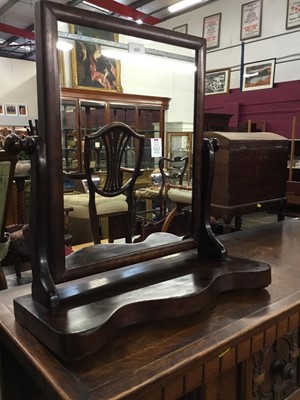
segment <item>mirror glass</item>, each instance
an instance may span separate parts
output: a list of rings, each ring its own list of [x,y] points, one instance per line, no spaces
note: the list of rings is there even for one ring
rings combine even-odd
[[[107,123],[115,121],[124,122],[146,137],[142,166],[145,179],[142,185],[151,185],[151,173],[157,168],[160,156],[172,156],[184,150],[191,157],[185,183],[193,186],[193,198],[200,198],[202,133],[204,54],[205,41],[199,38],[150,26],[139,26],[135,23],[115,18],[107,18],[97,14],[61,6],[55,3],[41,2],[37,10],[37,16],[45,6],[49,29],[45,32],[42,26],[37,26],[38,57],[37,72],[40,91],[39,96],[39,117],[40,133],[44,140],[47,162],[52,167],[47,170],[48,183],[55,182],[56,193],[48,189],[49,197],[47,204],[48,218],[44,228],[36,226],[37,230],[46,229],[51,253],[59,258],[60,262],[49,263],[53,279],[57,282],[97,272],[97,265],[90,266],[81,259],[79,265],[66,272],[63,247],[64,242],[61,228],[64,224],[64,196],[79,188],[74,187],[74,180],[65,179],[63,172],[83,172],[83,144],[85,135],[96,131]],[[192,207],[193,222],[190,239],[184,240],[179,249],[176,243],[162,246],[153,253],[153,258],[196,247],[200,233],[200,207]],[[101,185],[101,176],[106,174],[101,140],[94,142],[91,166]],[[133,167],[135,154],[135,142],[128,144],[122,163],[126,167]],[[143,250],[133,261],[143,261]],[[162,140],[155,150],[153,138]],[[56,50],[59,42],[59,49],[69,46],[68,50]]]

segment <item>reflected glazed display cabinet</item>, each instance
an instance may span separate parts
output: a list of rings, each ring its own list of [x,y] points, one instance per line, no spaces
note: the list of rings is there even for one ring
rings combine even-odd
[[[82,172],[83,164],[83,140],[86,134],[94,132],[98,130],[103,126],[114,121],[123,122],[127,124],[139,133],[144,134],[146,138],[142,168],[146,169],[154,167],[154,159],[151,159],[151,148],[150,139],[159,136],[164,144],[165,111],[168,109],[170,100],[169,98],[99,91],[67,88],[62,88],[61,93],[61,108],[62,134],[61,138],[62,144],[63,171],[75,171]],[[95,171],[101,170],[102,166],[98,163],[101,146],[95,147]],[[131,167],[130,158],[134,156],[134,143],[128,149],[128,161],[126,166]]]

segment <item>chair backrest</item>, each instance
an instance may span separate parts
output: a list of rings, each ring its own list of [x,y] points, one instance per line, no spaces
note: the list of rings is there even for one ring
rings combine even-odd
[[[95,194],[107,197],[114,197],[124,193],[128,207],[129,225],[132,226],[133,220],[133,191],[136,180],[140,174],[141,162],[142,162],[144,143],[144,136],[137,133],[127,125],[121,122],[114,122],[105,126],[95,133],[85,136],[84,153],[84,168],[89,190],[89,213],[91,226],[95,243],[100,243],[99,230],[96,224],[98,220],[97,215]],[[98,186],[93,179],[95,174],[91,165],[91,157],[94,151],[95,147],[101,148],[101,155],[105,156],[106,176],[103,185]],[[132,168],[126,168],[121,165],[127,157],[129,148],[133,149],[135,155],[134,160],[130,157]],[[129,171],[132,176],[125,182],[123,182],[123,172]],[[99,165],[104,163],[97,159]]]
[[[160,212],[160,218],[163,218],[165,213],[164,206],[164,195],[166,184],[169,182],[173,184],[181,185],[183,184],[184,176],[186,172],[188,166],[189,160],[188,156],[183,157],[177,156],[173,158],[164,157],[160,158],[158,163],[161,176],[161,186],[159,194]]]
[[[6,226],[6,222],[8,211],[13,180],[15,167],[18,158],[14,156],[10,155],[4,151],[0,151],[0,243],[6,241],[4,234]]]
[[[164,188],[166,183],[171,180],[172,183],[182,185],[183,183],[184,176],[186,172],[189,160],[188,156],[183,157],[177,156],[173,158],[164,157],[160,158],[159,163],[158,163],[162,179],[162,191]]]
[[[142,160],[144,143],[144,136],[137,133],[124,123],[118,122],[114,122],[105,126],[95,133],[85,136],[84,155],[84,167],[89,189],[103,196],[109,197],[113,197],[126,192],[128,189],[133,188],[135,182],[140,173],[140,169]],[[99,187],[93,181],[93,168],[91,168],[91,156],[94,146],[98,142],[104,149],[106,169],[106,177],[103,186]],[[129,145],[133,145],[135,152],[135,163],[134,167],[130,169],[132,176],[127,182],[123,183],[123,171],[127,169],[122,167],[122,162],[127,152]]]

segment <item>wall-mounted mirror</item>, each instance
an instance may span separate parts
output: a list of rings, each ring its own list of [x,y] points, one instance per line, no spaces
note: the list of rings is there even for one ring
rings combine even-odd
[[[36,8],[37,70],[39,114],[39,135],[37,164],[32,178],[33,192],[37,195],[33,200],[34,210],[31,222],[35,241],[43,242],[37,249],[33,262],[33,277],[45,276],[43,285],[33,285],[33,295],[47,306],[56,303],[55,286],[53,282],[57,283],[91,275],[101,271],[171,254],[197,247],[200,240],[201,177],[204,69],[205,59],[205,40],[155,27],[142,25],[121,19],[104,17],[100,14],[62,6],[56,3],[41,1]],[[165,123],[180,119],[193,124],[193,189],[192,226],[189,238],[174,243],[169,239],[152,249],[128,245],[119,255],[106,257],[98,248],[96,257],[91,258],[87,252],[70,265],[65,261],[64,246],[63,169],[76,170],[81,167],[82,154],[75,159],[74,155],[78,151],[85,134],[99,129],[103,124],[116,120],[125,122],[150,139],[160,135],[164,146]],[[63,99],[62,93],[67,91],[68,86],[79,91],[89,89],[93,100],[82,97],[78,103],[70,99]],[[149,105],[143,96],[147,97],[169,99],[168,111],[164,110],[163,116],[156,109],[149,111]],[[57,41],[68,42],[73,47],[68,56],[61,57],[57,49]],[[149,161],[147,150],[144,154],[144,166],[154,164],[156,160]],[[68,124],[75,134],[64,135],[64,124]],[[132,95],[140,96],[141,103],[137,108]],[[95,169],[99,171],[101,166],[95,152]],[[122,95],[126,100],[127,107],[122,107]],[[152,118],[150,130],[146,120]],[[138,119],[140,126],[135,126]],[[75,119],[76,106],[78,114]]]

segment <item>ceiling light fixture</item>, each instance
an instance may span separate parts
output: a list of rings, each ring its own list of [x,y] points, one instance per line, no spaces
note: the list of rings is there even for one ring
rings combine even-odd
[[[60,40],[59,39],[56,45],[56,46],[58,50],[67,51],[71,51],[73,49],[73,45],[72,43]]]
[[[205,0],[184,0],[168,7],[168,10],[172,13],[176,12],[181,10],[192,6],[199,3],[201,3]]]
[[[101,53],[105,56],[109,58],[116,59],[122,61],[122,65],[126,65],[141,68],[159,68],[159,70],[164,70],[169,72],[173,72],[183,74],[192,74],[195,72],[196,68],[195,64],[190,62],[185,61],[178,59],[173,59],[154,55],[144,54],[141,52],[129,52],[124,49],[116,49],[106,48],[102,47]]]
[[[84,0],[83,2],[82,0],[82,3],[88,6],[96,9],[102,12],[103,13],[107,14],[109,15],[113,13],[107,9],[104,8],[92,3],[88,1]]]

